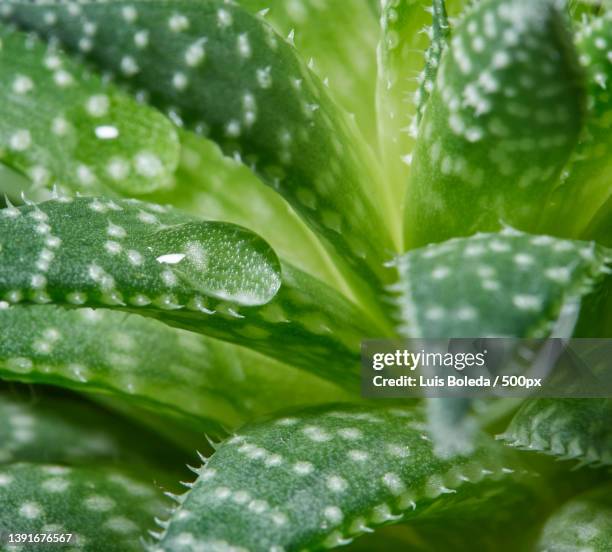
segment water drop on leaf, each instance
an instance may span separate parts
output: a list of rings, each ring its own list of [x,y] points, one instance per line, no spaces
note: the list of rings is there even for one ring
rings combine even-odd
[[[229,224],[223,224],[213,227],[195,221],[165,228],[151,235],[148,246],[155,256],[158,262],[166,265],[177,277],[204,294],[224,300],[247,306],[266,304],[277,292],[281,283],[279,259],[269,246],[259,237],[243,228]]]

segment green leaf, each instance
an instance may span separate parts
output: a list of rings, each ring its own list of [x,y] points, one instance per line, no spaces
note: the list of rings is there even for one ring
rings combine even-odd
[[[607,552],[612,549],[612,486],[609,484],[574,498],[561,507],[547,522],[543,529],[537,550],[544,552],[558,551],[563,552],[585,551],[596,552]]]
[[[525,402],[521,408],[515,415],[506,431],[498,437],[509,445],[523,450],[534,451],[555,456],[561,459],[578,461],[579,465],[612,465],[612,400],[606,399],[538,399]]]
[[[175,129],[166,118],[152,109],[138,103],[64,55],[55,46],[47,46],[36,38],[5,27],[0,28],[0,161],[28,175],[35,185],[49,187],[56,184],[67,190],[77,190],[87,193],[141,194],[172,185],[172,175],[178,163],[179,145]]]
[[[0,378],[57,385],[90,393],[99,392],[110,394],[128,404],[138,404],[187,424],[196,422],[199,430],[220,434],[220,427],[233,428],[259,415],[290,406],[311,404],[343,399],[344,392],[309,375],[247,350],[213,339],[169,327],[157,321],[107,310],[68,310],[45,306],[14,307],[0,309]],[[70,401],[56,401],[55,410],[67,415],[71,413]],[[46,450],[57,440],[53,434],[51,444],[37,437],[36,446]],[[124,440],[122,444],[129,451],[130,441]]]
[[[357,143],[354,124],[337,109],[319,79],[302,64],[294,49],[277,35],[269,25],[240,8],[222,0],[212,0],[204,3],[180,0],[169,2],[138,2],[84,3],[71,10],[66,2],[51,2],[42,8],[27,2],[10,2],[8,10],[10,19],[26,28],[56,37],[69,48],[78,51],[83,40],[89,41],[84,56],[103,70],[110,71],[134,90],[145,90],[150,103],[170,112],[173,119],[188,129],[202,132],[220,144],[226,153],[239,155],[269,185],[276,189],[313,228],[330,242],[369,284],[388,277],[381,263],[394,251],[376,199],[377,178],[373,169],[373,156]],[[47,14],[51,14],[53,25],[49,24]]]
[[[583,298],[608,276],[612,259],[610,251],[592,243],[559,239],[548,236],[534,236],[509,229],[498,234],[477,234],[468,238],[459,238],[412,251],[397,259],[400,281],[396,288],[399,293],[399,304],[402,311],[403,334],[409,337],[447,338],[456,337],[505,337],[536,338],[549,336],[566,337],[571,335]]]
[[[22,192],[31,188],[31,184],[29,178],[0,162],[0,193],[4,196],[9,198],[15,201],[19,198]],[[4,208],[6,205],[4,197],[0,205]]]
[[[318,549],[343,544],[379,525],[449,512],[467,503],[485,505],[503,490],[517,485],[516,462],[488,439],[482,438],[479,448],[470,456],[444,460],[435,456],[419,415],[409,410],[350,408],[335,409],[327,407],[249,426],[220,446],[204,467],[190,491],[179,499],[180,505],[171,517],[156,550],[220,550],[241,546],[253,551]]]
[[[405,336],[415,338],[509,337],[530,338],[554,336],[567,337],[572,335],[584,296],[588,295],[609,273],[610,252],[591,243],[566,241],[545,236],[534,236],[508,230],[497,234],[480,234],[467,238],[460,238],[414,250],[397,259],[400,279],[397,288],[402,324],[400,330]],[[472,401],[463,398],[428,399],[428,422],[439,454],[447,454],[470,449],[476,424],[471,414]]]
[[[82,465],[124,465],[140,470],[141,474],[174,487],[175,478],[185,474],[179,468],[184,461],[182,453],[178,453],[166,440],[160,438],[155,432],[146,430],[142,426],[125,422],[117,425],[117,418],[106,411],[95,407],[90,403],[70,395],[47,392],[37,388],[29,392],[13,384],[7,389],[6,384],[0,384],[0,419],[4,420],[0,428],[0,465],[21,462],[45,464]]]
[[[0,505],[0,531],[6,539],[8,534],[31,533],[72,533],[70,545],[79,550],[99,550],[102,542],[105,551],[123,552],[141,550],[140,539],[143,529],[151,525],[150,520],[162,512],[164,506],[158,489],[114,468],[73,467],[51,464],[37,464],[20,463],[7,466],[0,466],[0,486],[3,501]]]
[[[378,51],[377,107],[381,148],[388,180],[391,184],[394,196],[403,201],[418,125],[421,116],[432,89],[442,52],[446,46],[450,31],[444,0],[410,0],[405,2],[387,2],[383,4],[381,17],[382,35]]]
[[[112,200],[64,197],[39,204],[1,210],[0,224],[2,239],[0,289],[5,293],[13,291],[37,303],[60,302],[81,305],[125,305],[124,299],[137,307],[152,304],[162,311],[191,303],[193,311],[198,311],[196,305],[207,298],[248,306],[265,304],[273,298],[280,286],[280,264],[274,252],[261,238],[235,225],[217,222],[200,222],[170,208],[132,200]]]
[[[418,0],[400,2],[386,2],[381,5],[381,37],[378,49],[378,74],[376,96],[380,150],[386,174],[386,184],[389,188],[389,193],[396,198],[395,208],[400,218],[411,157],[416,135],[416,105],[421,102],[416,92],[426,86],[424,80],[419,87],[419,79],[416,75],[423,74],[424,58],[431,44],[429,37],[432,33],[426,25],[432,24],[432,17],[426,9],[430,2]]]
[[[274,252],[261,238],[240,227],[221,222],[201,222],[170,208],[133,200],[109,200],[97,198],[62,198],[40,204],[0,210],[0,297],[10,303],[51,303],[76,307],[108,307],[158,318],[165,323],[234,342],[317,373],[326,378],[343,382],[348,378],[357,383],[360,340],[366,335],[381,335],[366,315],[333,290],[286,264],[282,269]]]
[[[104,550],[136,550],[143,531],[148,527],[152,528],[151,517],[162,515],[165,509],[160,484],[175,491],[177,482],[168,483],[185,474],[180,468],[185,457],[157,434],[146,430],[141,426],[129,423],[70,395],[44,392],[37,388],[26,392],[13,384],[8,390],[3,384],[0,388],[0,458],[0,532],[6,540],[8,533],[73,533],[71,545],[78,550],[100,550],[100,542],[104,542]],[[24,549],[31,550],[43,547],[26,545]]]
[[[433,0],[431,9],[432,15],[432,24],[428,33],[430,36],[430,43],[425,53],[425,67],[419,78],[419,87],[416,93],[415,102],[417,105],[417,125],[422,118],[427,102],[434,87],[436,77],[442,55],[447,46],[451,34],[449,21],[444,0]]]
[[[568,236],[581,236],[599,211],[612,196],[612,186],[610,182],[612,175],[612,97],[609,90],[612,85],[612,8],[604,15],[584,20],[576,34],[576,43],[582,65],[588,78],[588,89],[587,116],[579,144],[563,177],[562,185],[556,190],[555,200],[559,205],[559,209],[551,212],[549,216],[549,226],[553,229],[559,220],[565,220],[562,231]]]
[[[502,495],[497,495],[494,507],[485,508],[480,500],[470,504],[463,504],[457,515],[426,516],[422,518],[410,519],[408,523],[383,527],[373,533],[361,537],[343,549],[348,552],[397,551],[422,552],[438,552],[442,551],[465,552],[512,552],[533,550],[540,529],[538,525],[551,510],[542,493],[535,489],[527,493],[525,487],[517,485],[506,489]]]
[[[578,138],[583,119],[583,93],[580,73],[564,17],[554,0],[532,1],[485,0],[477,3],[454,29],[451,43],[443,54],[433,91],[418,130],[418,139],[413,158],[405,214],[405,239],[410,248],[481,230],[498,230],[504,222],[525,230],[535,230],[542,210]]]
[[[317,0],[302,0],[291,2],[280,0],[239,0],[239,4],[253,11],[266,10],[265,17],[282,36],[290,36],[303,59],[312,59],[313,69],[321,79],[328,79],[327,85],[333,95],[345,109],[354,114],[365,138],[376,137],[376,126],[374,106],[374,86],[376,71],[376,45],[378,38],[377,16],[367,5],[369,0],[346,0],[342,2],[321,2]]]

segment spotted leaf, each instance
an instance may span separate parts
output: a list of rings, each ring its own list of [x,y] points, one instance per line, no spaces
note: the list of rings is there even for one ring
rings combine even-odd
[[[372,154],[358,145],[353,123],[336,108],[319,79],[302,64],[294,49],[276,34],[271,26],[232,3],[216,0],[203,3],[180,0],[169,2],[87,2],[76,5],[69,2],[51,2],[42,7],[26,2],[10,2],[6,11],[10,20],[24,27],[60,39],[66,47],[79,51],[103,70],[109,70],[135,90],[145,90],[149,103],[169,111],[175,121],[189,129],[205,133],[220,144],[227,153],[238,155],[275,189],[323,236],[340,251],[347,260],[368,282],[387,277],[381,263],[393,249],[374,194],[377,181]],[[81,44],[88,41],[84,52]]]
[[[400,276],[399,290],[404,335],[412,337],[440,338],[463,337],[546,337],[552,334],[558,337],[571,336],[581,304],[581,299],[606,278],[610,271],[611,252],[592,243],[563,240],[545,236],[535,236],[510,230],[495,234],[478,234],[468,238],[458,238],[409,252],[397,260]]]
[[[446,461],[435,456],[418,414],[410,410],[392,410],[355,408],[335,409],[327,407],[271,421],[263,422],[245,428],[220,446],[202,469],[191,490],[180,499],[180,505],[171,517],[156,550],[192,550],[198,547],[211,550],[242,546],[252,551],[315,549],[343,544],[379,525],[426,516],[433,511],[440,513],[459,506],[464,500],[483,503],[496,496],[504,488],[517,485],[517,462],[483,437],[479,449],[470,456]]]
[[[400,282],[397,287],[403,325],[400,331],[407,337],[440,338],[465,337],[567,337],[572,336],[583,298],[607,276],[611,260],[610,253],[590,243],[559,240],[546,236],[533,236],[510,231],[498,234],[478,234],[469,238],[461,238],[411,251],[398,259]],[[476,424],[472,416],[472,401],[465,398],[439,398],[428,400],[428,421],[439,454],[451,454],[471,448]]]
[[[612,465],[612,401],[608,399],[539,399],[526,402],[516,414],[508,428],[499,438],[511,446],[521,449],[549,454],[565,460],[575,460],[581,465]]]
[[[179,145],[175,129],[165,117],[154,110],[138,103],[64,55],[55,46],[48,46],[31,36],[3,27],[0,31],[0,161],[26,174],[37,186],[57,185],[65,189],[89,193],[142,194],[171,184],[171,177],[178,163]]]
[[[52,464],[17,463],[0,467],[0,487],[2,494],[2,502],[0,506],[0,530],[4,535],[24,533],[71,534],[69,543],[77,550],[99,550],[100,543],[104,543],[104,550],[122,552],[142,549],[140,542],[143,528],[150,527],[151,517],[162,514],[165,505],[160,490],[114,468],[74,467]]]
[[[586,124],[577,148],[563,177],[563,185],[557,189],[555,199],[562,211],[551,210],[549,217],[549,226],[556,229],[559,220],[567,221],[560,230],[569,236],[580,236],[612,196],[612,187],[609,182],[612,177],[612,99],[609,89],[612,84],[612,8],[604,15],[588,19],[583,22],[576,33],[576,42],[581,61],[588,78],[588,96]],[[605,216],[609,219],[609,211]]]
[[[171,328],[157,321],[107,310],[67,310],[44,306],[0,308],[0,377],[10,380],[57,385],[89,393],[102,392],[130,404],[137,404],[215,434],[221,434],[221,426],[231,428],[258,415],[298,404],[308,404],[341,399],[344,393],[304,373],[242,348],[186,331]],[[58,415],[71,415],[70,400],[55,403]],[[46,451],[57,441],[57,435],[47,432],[53,440],[50,444],[38,436],[36,446]],[[75,437],[66,449],[81,448],[82,443]],[[121,445],[130,451],[130,441],[126,439]],[[82,414],[74,419],[88,418]],[[119,446],[111,450],[116,455]]]
[[[454,29],[450,45],[443,54],[433,89],[418,130],[418,138],[414,153],[405,211],[405,236],[409,246],[414,247],[481,230],[498,230],[503,222],[530,231],[536,230],[540,215],[578,138],[583,119],[583,90],[582,79],[564,17],[555,0],[534,1],[530,0],[487,0],[477,3]]]
[[[250,346],[256,350],[316,372],[330,379],[357,378],[359,342],[362,336],[379,332],[367,316],[333,290],[288,265],[282,268],[274,252],[261,238],[242,228],[227,223],[198,221],[170,208],[133,200],[110,201],[98,198],[61,198],[40,204],[0,210],[0,296],[7,302],[52,303],[71,306],[115,308],[157,318],[169,324]]]
[[[71,544],[80,550],[97,550],[101,539],[105,539],[105,550],[136,550],[142,531],[151,528],[151,515],[161,515],[163,509],[161,485],[174,491],[177,487],[174,477],[184,477],[186,470],[179,469],[185,457],[164,439],[140,426],[126,422],[89,403],[66,394],[44,392],[39,388],[26,392],[18,386],[0,387],[0,412],[3,422],[0,429],[0,531],[6,539],[8,533],[72,533]],[[39,549],[25,545],[25,549]]]
[[[177,302],[185,303],[203,301],[202,296],[243,305],[260,305],[271,301],[280,286],[280,264],[271,248],[258,237],[237,226],[214,222],[199,222],[169,208],[134,200],[106,201],[95,198],[63,198],[34,205],[7,208],[1,212],[3,241],[1,253],[4,260],[2,287],[4,292],[30,290],[29,299],[41,303],[60,301],[76,304],[109,305],[124,305],[122,288],[138,297],[131,301],[142,306],[154,302],[153,296],[161,296],[158,308],[178,306]],[[171,299],[168,293],[177,293],[176,301]],[[70,273],[60,269],[71,267]],[[89,235],[82,235],[86,227]]]
[[[612,487],[608,484],[572,499],[565,504],[554,514],[550,518],[544,526],[537,548],[540,552],[588,550],[594,552],[608,552],[612,547]]]

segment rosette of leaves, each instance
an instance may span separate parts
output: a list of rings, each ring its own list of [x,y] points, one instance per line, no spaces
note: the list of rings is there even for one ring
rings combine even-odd
[[[360,340],[375,337],[610,337],[611,160],[612,11],[601,2],[581,0],[399,0],[346,2],[226,0],[1,1],[0,13],[0,190],[6,194],[0,213],[0,367],[3,434],[0,449],[0,533],[72,533],[75,549],[273,552],[327,548],[433,550],[609,550],[612,544],[608,495],[612,413],[608,400],[529,400],[515,412],[458,400],[365,404],[358,394]],[[193,477],[178,473],[198,447]],[[179,495],[171,482],[182,478],[188,491]],[[572,461],[552,464],[550,456]]]

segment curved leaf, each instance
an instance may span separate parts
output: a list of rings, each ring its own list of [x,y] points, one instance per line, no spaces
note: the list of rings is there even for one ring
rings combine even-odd
[[[79,550],[99,550],[102,542],[104,550],[122,552],[141,550],[140,538],[142,530],[150,525],[150,517],[159,515],[165,507],[158,490],[118,470],[106,467],[102,469],[39,464],[20,463],[7,466],[0,466],[0,486],[3,501],[0,505],[0,531],[4,535],[26,533],[36,534],[45,533],[53,534],[66,533],[72,534],[70,544]]]
[[[0,418],[3,422],[0,426],[0,465],[19,462],[46,464],[50,463],[68,465],[102,465],[129,466],[165,484],[174,483],[173,479],[182,475],[181,465],[183,458],[166,440],[136,424],[125,423],[117,424],[117,418],[85,401],[68,395],[54,395],[37,390],[29,394],[21,392],[20,388],[7,390],[4,384],[0,384]]]
[[[612,486],[607,485],[574,498],[561,507],[547,522],[543,529],[537,550],[543,552],[572,552],[576,551],[607,552],[612,548]]]
[[[432,94],[419,127],[417,144],[414,154],[405,213],[405,237],[410,248],[481,230],[498,230],[503,222],[527,230],[535,230],[540,214],[578,138],[583,118],[583,93],[580,73],[564,17],[554,0],[534,1],[485,0],[476,4],[456,27],[450,44],[443,54]]]
[[[5,293],[12,291],[32,294],[27,298],[40,303],[53,301],[84,305],[124,305],[124,298],[139,307],[157,302],[157,308],[175,308],[177,304],[196,303],[205,297],[246,306],[265,304],[273,298],[280,286],[280,263],[271,248],[257,236],[237,226],[215,222],[199,222],[170,208],[131,200],[106,201],[96,198],[61,198],[39,204],[5,209],[0,212],[3,264],[0,289]]]
[[[85,402],[69,396],[55,397],[41,393],[29,398],[24,394],[8,392],[3,384],[0,388],[0,416],[3,421],[0,427],[0,464],[20,462],[75,464],[92,463],[112,463],[119,460],[137,465],[153,463],[163,459],[162,447],[155,447],[155,441],[150,440],[149,455],[153,449],[154,454],[148,458],[141,441],[133,439],[136,426],[127,425],[117,426],[109,430],[115,418]]]
[[[39,391],[20,394],[19,387],[11,386],[10,391],[2,388],[0,394],[0,415],[3,421],[0,428],[0,530],[5,540],[9,533],[72,533],[71,546],[80,550],[99,550],[101,541],[105,550],[136,550],[143,531],[152,526],[151,517],[161,515],[165,509],[160,484],[166,485],[175,478],[183,476],[179,467],[184,461],[183,455],[154,433],[119,419],[85,402],[66,395],[55,395]],[[24,549],[38,549],[48,545],[26,545]],[[173,482],[169,489],[176,489]]]
[[[157,318],[169,324],[241,344],[335,380],[357,379],[359,343],[363,336],[378,332],[365,315],[333,290],[287,265],[282,268],[275,254],[263,240],[244,229],[227,223],[197,221],[175,210],[133,200],[110,201],[98,198],[62,198],[40,204],[0,210],[0,297],[9,302],[51,303],[76,307],[102,307],[115,308]]]
[[[524,450],[534,451],[552,455],[565,460],[576,460],[581,465],[612,465],[612,400],[606,399],[539,399],[525,402],[521,408],[515,415],[506,431],[498,437],[511,446]]]
[[[610,252],[591,243],[566,241],[544,236],[534,236],[509,230],[498,234],[480,234],[467,238],[456,239],[412,251],[397,259],[400,280],[397,286],[402,324],[400,330],[406,337],[441,338],[482,337],[570,337],[574,330],[583,298],[607,276],[612,259]],[[428,422],[439,453],[469,450],[472,435],[477,426],[471,415],[472,400],[463,398],[428,399]]]
[[[380,150],[385,166],[388,186],[396,200],[396,207],[400,210],[403,203],[418,125],[417,120],[421,115],[432,88],[442,51],[445,47],[450,29],[444,0],[409,0],[402,2],[383,2],[380,20],[383,33],[378,48],[378,76],[376,96]]]
[[[169,185],[179,157],[178,137],[171,123],[156,111],[138,103],[64,55],[55,46],[47,46],[34,37],[0,26],[0,160],[28,175],[37,186],[59,185],[63,188],[91,193],[142,194]]]
[[[554,212],[549,218],[549,226],[554,229],[559,220],[564,220],[562,231],[569,236],[581,236],[596,214],[612,196],[612,187],[610,183],[612,176],[612,100],[609,89],[612,84],[612,6],[605,15],[584,20],[576,34],[576,44],[582,64],[588,77],[588,108],[586,122],[579,144],[564,175],[562,184],[557,191],[555,199],[561,211]]]
[[[375,137],[374,98],[374,77],[376,73],[376,42],[378,38],[377,18],[368,5],[368,0],[345,0],[341,2],[321,2],[317,0],[302,0],[295,2],[260,0],[239,0],[239,4],[253,11],[265,10],[265,17],[282,36],[289,36],[304,59],[312,59],[313,70],[326,82],[335,98],[350,112],[354,114],[365,138]]]
[[[612,259],[611,252],[593,243],[563,240],[545,236],[536,236],[509,230],[496,234],[478,234],[468,238],[459,238],[412,251],[397,259],[400,281],[397,287],[404,326],[402,331],[406,336],[433,338],[472,337],[512,337],[533,338],[550,336],[565,337],[571,335],[582,298],[608,276]]]
[[[435,516],[411,519],[406,523],[383,527],[356,540],[343,549],[347,552],[399,551],[414,552],[438,552],[442,551],[463,552],[503,552],[532,551],[538,536],[540,521],[550,513],[550,506],[539,491],[526,492],[525,486],[508,487],[496,500],[495,506],[485,508],[480,500],[472,504],[464,504],[455,516],[450,512]]]
[[[450,511],[466,501],[483,504],[497,496],[501,490],[517,485],[514,461],[485,438],[472,456],[445,460],[436,457],[422,427],[420,416],[408,410],[349,408],[335,409],[327,407],[247,427],[220,446],[209,460],[189,492],[183,496],[155,550],[177,551],[195,549],[218,550],[241,546],[253,551],[318,549],[343,544],[379,525]]]
[[[132,405],[137,404],[180,419],[195,418],[208,432],[221,433],[219,426],[232,428],[258,415],[298,404],[304,405],[342,399],[343,391],[299,371],[247,350],[213,339],[169,327],[157,321],[106,310],[67,310],[46,306],[0,308],[0,378],[57,385],[90,393],[95,391],[113,395]],[[70,402],[57,404],[58,412],[70,412]]]
[[[204,133],[219,143],[226,152],[239,155],[271,186],[278,191],[317,232],[329,240],[367,282],[386,277],[381,263],[393,249],[374,197],[365,190],[377,182],[372,169],[372,156],[357,144],[353,124],[336,109],[317,77],[303,66],[293,49],[259,18],[224,0],[212,0],[205,3],[186,1],[135,2],[122,0],[109,3],[83,2],[71,14],[66,2],[51,2],[41,8],[28,2],[10,2],[8,17],[26,28],[59,38],[67,47],[78,51],[83,40],[88,40],[85,56],[101,68],[112,72],[135,90],[144,89],[151,104],[170,111],[172,119],[187,128]],[[53,23],[49,24],[47,14],[52,14]]]

